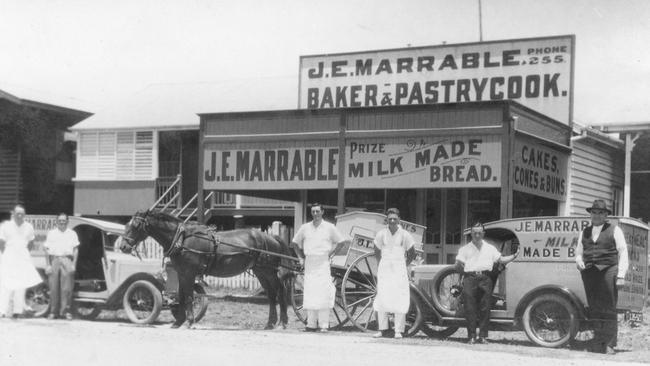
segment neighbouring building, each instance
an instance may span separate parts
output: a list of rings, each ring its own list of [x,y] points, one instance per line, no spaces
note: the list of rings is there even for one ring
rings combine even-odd
[[[49,214],[61,212],[72,213],[72,208],[74,193],[72,179],[75,174],[75,141],[66,134],[69,127],[91,115],[91,113],[41,101],[30,95],[21,95],[6,88],[0,91],[0,125],[2,132],[0,139],[0,210],[3,218],[7,218],[11,209],[18,203],[23,204],[28,212],[34,214]]]

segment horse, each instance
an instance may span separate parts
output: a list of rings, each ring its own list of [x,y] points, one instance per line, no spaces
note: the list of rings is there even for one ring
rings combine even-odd
[[[184,224],[180,219],[165,213],[149,210],[137,212],[126,225],[123,242],[120,249],[124,252],[131,252],[136,245],[148,236],[156,240],[163,248],[165,255],[169,257],[178,274],[178,305],[172,306],[172,313],[175,319],[172,328],[178,328],[187,320],[190,327],[194,322],[193,305],[193,285],[197,276],[204,275],[220,277],[230,277],[251,270],[265,290],[269,300],[269,316],[265,329],[273,329],[278,321],[276,305],[280,307],[280,325],[285,329],[288,323],[287,308],[287,291],[284,278],[295,265],[292,260],[296,253],[280,238],[254,229],[242,229],[217,232],[204,225],[193,223]]]

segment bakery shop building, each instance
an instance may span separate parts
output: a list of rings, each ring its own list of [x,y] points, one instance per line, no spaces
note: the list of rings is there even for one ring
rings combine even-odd
[[[218,191],[298,202],[293,222],[285,223],[294,227],[308,219],[308,203],[319,202],[327,208],[326,216],[357,210],[382,212],[391,207],[399,208],[404,219],[427,227],[423,240],[426,263],[452,263],[463,238],[462,231],[474,221],[484,222],[512,217],[582,214],[595,195],[609,198],[610,206],[618,204],[622,180],[620,156],[622,148],[594,131],[583,131],[572,123],[574,36],[553,37],[310,56],[301,56],[298,108],[294,110],[200,114],[199,151],[199,203],[208,191]],[[593,171],[594,153],[601,159],[598,172]]]

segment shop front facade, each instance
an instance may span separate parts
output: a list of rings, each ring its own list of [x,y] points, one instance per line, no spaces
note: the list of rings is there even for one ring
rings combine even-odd
[[[398,207],[404,219],[427,227],[424,239],[426,263],[453,263],[457,251],[464,239],[462,233],[469,224],[512,217],[558,215],[566,208],[571,137],[570,127],[515,102],[495,101],[432,105],[205,114],[200,115],[200,167],[199,192],[215,191],[230,192],[299,202],[294,222],[288,224],[295,227],[308,219],[306,206],[316,201],[326,206],[329,219],[340,213],[358,210],[383,212],[390,207]]]

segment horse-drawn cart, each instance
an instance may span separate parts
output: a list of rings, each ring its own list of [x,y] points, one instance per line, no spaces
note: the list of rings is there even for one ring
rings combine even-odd
[[[330,318],[330,325],[335,329],[350,325],[364,331],[377,331],[377,321],[372,307],[376,292],[376,276],[378,263],[375,257],[373,240],[377,232],[386,226],[386,216],[378,213],[358,211],[344,214],[337,216],[336,226],[342,234],[351,239],[350,244],[338,249],[332,259],[331,266],[332,277],[336,288],[335,306]],[[291,291],[291,303],[298,318],[306,323],[305,313],[302,309],[302,272],[291,278],[288,285]],[[418,300],[413,300],[414,295],[412,290],[411,297],[411,308],[407,317],[407,336],[417,333],[421,322],[423,308]],[[424,227],[401,220],[401,226],[411,233],[416,243],[416,251],[421,251]]]

